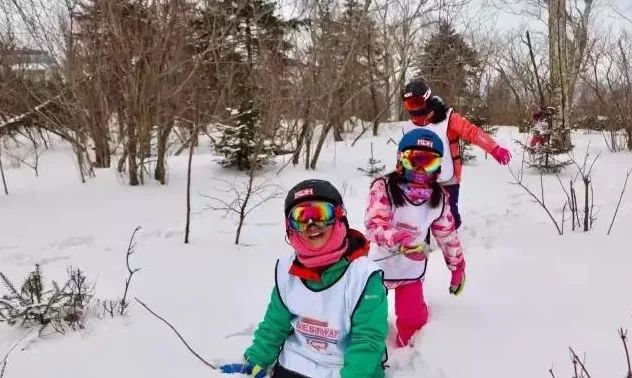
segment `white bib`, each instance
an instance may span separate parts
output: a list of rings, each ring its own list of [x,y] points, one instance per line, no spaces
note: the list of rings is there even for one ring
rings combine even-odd
[[[452,113],[452,109],[449,109],[445,120],[439,123],[432,123],[422,127],[432,131],[438,135],[442,142],[444,147],[444,151],[441,164],[441,172],[437,182],[441,183],[445,183],[451,180],[454,175],[454,163],[448,137],[448,125],[450,117]],[[402,133],[404,134],[420,126],[408,123],[402,127]]]
[[[292,326],[294,331],[287,339],[278,358],[279,364],[285,368],[308,377],[319,378],[339,378],[344,362],[344,352],[350,341],[351,319],[365,289],[369,277],[375,272],[380,270],[379,266],[365,256],[352,261],[346,271],[338,281],[328,288],[320,291],[312,291],[299,278],[288,274],[295,256],[278,259],[276,270],[276,282],[282,302],[293,315]]]
[[[401,281],[416,280],[423,277],[426,269],[427,259],[419,261],[413,260],[396,251],[391,251],[384,247],[380,246],[375,243],[371,243],[371,248],[368,256],[377,263],[384,272],[384,281]],[[444,206],[443,200],[446,198],[442,196],[442,203],[435,208],[430,207],[429,200],[419,205],[412,204],[405,198],[405,205],[401,207],[396,207],[392,204],[392,214],[391,227],[406,228],[418,233],[420,235],[415,243],[423,243],[425,238],[432,223],[442,215]]]

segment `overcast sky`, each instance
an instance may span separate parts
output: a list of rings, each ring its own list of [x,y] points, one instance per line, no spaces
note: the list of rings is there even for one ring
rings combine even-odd
[[[513,11],[507,7],[503,8],[489,5],[500,1],[498,0],[472,0],[470,7],[465,11],[469,14],[481,15],[492,23],[499,32],[527,25],[531,28],[538,28],[543,26],[542,22],[535,21],[530,17],[515,14],[521,10],[519,6],[514,6]],[[623,27],[632,30],[632,0],[595,0],[595,4],[596,8],[593,17],[599,27],[604,29],[610,26],[619,28]],[[621,16],[615,13],[614,8],[629,19],[629,21],[623,20]]]

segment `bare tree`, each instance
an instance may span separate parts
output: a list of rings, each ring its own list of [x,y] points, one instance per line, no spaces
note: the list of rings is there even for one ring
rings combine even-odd
[[[119,315],[124,315],[129,305],[129,301],[127,300],[127,296],[132,279],[135,273],[137,273],[141,268],[136,268],[132,269],[130,265],[130,257],[134,254],[136,245],[135,239],[136,233],[142,228],[138,225],[134,230],[131,237],[126,253],[126,267],[128,272],[128,276],[125,282],[125,286],[123,295],[120,301]]]
[[[559,223],[547,205],[545,201],[545,194],[542,171],[540,174],[540,196],[536,195],[524,182],[521,173],[517,174],[513,172],[510,167],[511,174],[515,181],[510,183],[516,185],[517,185],[524,189],[535,202],[539,204],[546,213],[548,217],[551,221],[555,227],[559,235],[563,235],[564,230],[563,226],[564,218],[564,213],[563,211],[561,224]],[[564,209],[567,207],[564,205]]]
[[[510,0],[496,0],[492,2],[497,6],[503,6],[515,13],[530,16],[536,19],[546,22],[547,28],[549,78],[548,82],[547,99],[548,105],[558,109],[552,119],[552,144],[554,148],[563,152],[571,149],[570,134],[571,124],[571,117],[577,81],[591,46],[589,31],[591,16],[594,6],[594,0],[553,0],[549,1],[533,0],[522,1]]]
[[[524,132],[530,125],[529,112],[530,108],[529,104],[540,103],[541,101],[537,81],[538,77],[542,78],[548,74],[547,65],[540,53],[531,57],[529,46],[532,46],[533,50],[540,51],[542,46],[539,39],[525,38],[524,33],[510,32],[507,36],[496,42],[497,48],[492,66],[494,70],[498,75],[493,87],[489,88],[487,102],[492,115],[499,112],[495,108],[504,103],[506,107],[505,113],[500,114],[500,120],[492,120],[492,122],[510,122],[518,125]],[[521,43],[515,43],[516,39]],[[513,104],[508,103],[512,100]]]
[[[594,221],[593,212],[593,204],[594,198],[590,195],[593,193],[592,186],[592,171],[596,162],[601,154],[596,155],[589,167],[588,165],[590,144],[587,148],[583,163],[580,165],[573,157],[571,160],[578,170],[578,174],[581,178],[584,185],[584,201],[583,224],[583,231],[586,232],[590,230]]]
[[[251,168],[244,184],[221,179],[216,179],[225,185],[222,196],[202,195],[213,202],[206,209],[219,211],[223,211],[228,215],[236,215],[238,222],[235,233],[235,245],[239,244],[242,229],[249,214],[272,199],[279,197],[282,193],[279,186],[265,182],[255,182],[256,170]]]
[[[400,94],[408,77],[411,76],[409,71],[412,65],[412,57],[417,53],[423,37],[423,31],[438,20],[442,16],[449,15],[456,12],[469,3],[469,0],[461,0],[448,2],[429,0],[416,1],[410,0],[396,0],[383,3],[376,7],[381,27],[380,31],[386,41],[387,52],[385,65],[389,76],[385,81],[385,91],[390,97],[388,103],[393,105],[389,106],[391,120],[403,120],[405,116],[401,101]]]
[[[186,199],[186,215],[185,236],[184,243],[189,244],[190,223],[191,213],[191,169],[193,154],[196,147],[198,143],[198,139],[199,131],[197,123],[194,128],[191,132],[191,137],[189,143],[189,150],[187,168],[187,176]]]

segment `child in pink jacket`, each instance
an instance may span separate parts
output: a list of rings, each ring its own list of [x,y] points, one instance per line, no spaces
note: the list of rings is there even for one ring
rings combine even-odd
[[[451,211],[448,194],[437,182],[441,167],[441,161],[444,151],[443,142],[437,134],[424,128],[416,128],[405,134],[398,145],[398,163],[395,171],[375,180],[371,186],[368,201],[365,224],[368,238],[372,245],[369,257],[378,263],[384,272],[384,280],[387,288],[395,290],[395,304],[397,336],[397,345],[401,347],[410,344],[412,336],[428,321],[428,310],[423,293],[423,283],[428,255],[428,246],[425,241],[428,232],[431,231],[444,255],[445,261],[451,273],[449,292],[457,296],[463,289],[465,278],[465,262],[461,245],[457,235],[455,221]]]

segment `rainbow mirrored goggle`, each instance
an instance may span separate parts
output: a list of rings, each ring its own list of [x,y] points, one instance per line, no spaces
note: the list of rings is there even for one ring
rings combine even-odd
[[[414,171],[423,171],[430,174],[438,171],[441,165],[441,156],[438,154],[433,152],[422,150],[406,150],[399,155],[399,160],[404,169]]]
[[[299,204],[293,207],[288,214],[288,226],[295,231],[302,232],[308,229],[310,225],[313,225],[320,228],[324,228],[333,225],[337,219],[344,217],[344,211],[342,207],[337,207],[330,203],[322,201],[313,201]]]

